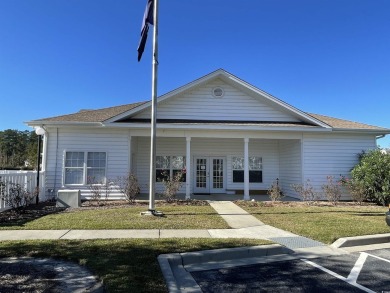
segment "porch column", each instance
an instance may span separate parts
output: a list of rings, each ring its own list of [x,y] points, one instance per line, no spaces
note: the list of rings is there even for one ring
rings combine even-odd
[[[190,148],[191,144],[191,137],[186,137],[186,194],[185,198],[190,200],[190,196],[191,184],[190,185],[191,179],[191,156]]]
[[[249,138],[244,138],[244,200],[250,200],[249,193]]]
[[[132,171],[132,137],[129,133],[128,141],[129,145],[129,155],[128,162],[129,170],[128,170],[130,174]]]

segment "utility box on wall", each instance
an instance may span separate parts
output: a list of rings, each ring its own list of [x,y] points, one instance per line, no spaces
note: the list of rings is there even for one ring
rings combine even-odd
[[[81,194],[80,190],[58,190],[56,206],[59,207],[64,207],[66,208],[71,207],[76,208],[81,206]]]

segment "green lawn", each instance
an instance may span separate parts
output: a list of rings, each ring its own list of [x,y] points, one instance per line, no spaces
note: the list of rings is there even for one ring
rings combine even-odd
[[[114,208],[106,207],[100,209],[84,210],[72,210],[55,214],[51,214],[32,221],[23,221],[15,223],[0,224],[0,229],[97,229],[204,229],[219,228],[224,229],[229,227],[223,219],[217,214],[213,208],[208,205],[203,205],[199,206],[193,205],[165,205],[157,208],[165,214],[165,217],[143,216],[139,213],[147,210],[147,206],[112,207]]]
[[[299,235],[308,237],[328,244],[332,243],[339,238],[344,237],[374,234],[390,233],[390,227],[385,224],[385,212],[389,209],[381,206],[370,205],[360,206],[340,203],[339,207],[322,204],[318,206],[309,206],[302,203],[281,202],[273,205],[269,203],[237,201],[238,205],[256,217],[264,223]]]
[[[0,257],[22,256],[41,257],[51,257],[69,260],[84,265],[102,280],[108,292],[168,292],[156,257],[161,254],[174,253],[231,247],[249,246],[265,244],[270,242],[259,240],[233,239],[229,240],[217,239],[132,239],[130,240],[81,240],[73,241],[59,240],[51,241],[47,240],[43,241],[8,241],[0,242]]]

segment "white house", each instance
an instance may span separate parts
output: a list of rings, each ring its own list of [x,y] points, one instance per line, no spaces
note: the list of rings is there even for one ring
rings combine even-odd
[[[219,69],[158,98],[157,125],[157,178],[161,178],[163,170],[171,174],[186,168],[186,177],[181,192],[190,198],[197,194],[209,194],[211,200],[214,194],[244,192],[244,199],[249,199],[249,195],[267,190],[277,177],[281,188],[286,195],[297,197],[290,185],[306,182],[308,178],[318,190],[329,175],[335,176],[346,175],[357,162],[357,154],[362,151],[376,148],[376,139],[390,133],[389,129],[304,112],[253,86],[226,71]],[[61,189],[80,189],[84,197],[88,196],[87,178],[92,177],[105,180],[124,175],[131,171],[136,174],[141,185],[141,193],[147,193],[149,181],[150,131],[151,101],[95,110],[83,110],[77,113],[26,122],[31,127],[42,127],[45,131],[43,153],[44,188],[46,192]],[[161,191],[162,183],[156,182],[156,189]]]

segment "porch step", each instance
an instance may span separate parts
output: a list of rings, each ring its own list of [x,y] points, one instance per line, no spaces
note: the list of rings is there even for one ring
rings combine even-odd
[[[249,195],[267,195],[268,190],[250,190],[249,193]],[[244,195],[244,190],[238,189],[240,190],[235,189],[231,191],[234,191],[236,195]],[[229,188],[228,190],[230,190]]]

